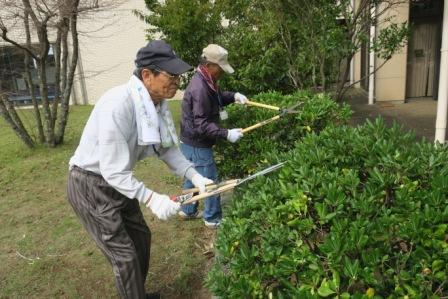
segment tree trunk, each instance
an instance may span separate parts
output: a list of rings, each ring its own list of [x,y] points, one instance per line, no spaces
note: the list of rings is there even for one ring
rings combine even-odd
[[[45,119],[45,123],[46,141],[49,146],[52,147],[55,145],[54,129],[52,127],[51,114],[48,97],[48,91],[46,73],[46,60],[42,60],[38,62],[38,73],[40,81],[40,93]]]
[[[48,31],[47,24],[51,16],[47,14],[45,18],[41,22],[34,12],[32,8],[29,0],[22,0],[25,7],[25,11],[29,13],[36,29],[37,36],[39,41],[39,53],[37,61],[38,67],[38,74],[40,86],[40,93],[44,115],[45,121],[45,135],[47,144],[52,148],[55,144],[54,131],[54,127],[52,127],[52,117],[48,97],[48,84],[46,74],[46,65],[48,54],[50,48],[50,44],[48,38]]]
[[[345,84],[349,75],[350,65],[350,60],[351,60],[353,56],[349,57],[345,57],[344,70],[343,68],[342,76],[339,80],[336,91],[336,98],[337,102],[341,102],[342,100],[343,91],[345,86]]]
[[[25,75],[28,88],[30,91],[31,98],[33,106],[34,114],[35,121],[38,133],[39,142],[41,143],[45,142],[45,136],[40,113],[39,106],[33,84],[31,72],[29,68],[30,58],[28,53],[25,53]]]
[[[12,103],[4,96],[0,95],[0,113],[6,121],[11,127],[19,138],[30,148],[34,148],[34,143],[32,139],[29,134],[28,134],[14,108]]]
[[[68,71],[67,80],[61,104],[58,132],[57,131],[56,143],[59,144],[63,142],[64,135],[69,113],[69,103],[72,86],[73,86],[74,76],[76,70],[78,59],[79,44],[78,40],[77,23],[77,11],[79,3],[79,0],[74,1],[73,8],[73,12],[70,19],[70,29],[72,40],[72,47],[73,51]]]
[[[61,56],[62,54],[61,61],[61,102],[63,101],[64,93],[66,88],[67,82],[67,72],[68,56],[69,58],[68,51],[68,36],[69,24],[67,18],[64,18],[62,27],[61,38]]]
[[[57,36],[56,41],[53,47],[54,51],[55,67],[55,90],[54,99],[51,111],[52,111],[52,127],[55,127],[55,125],[58,113],[58,106],[61,100],[61,47],[62,31],[63,29],[58,26],[57,31]]]
[[[326,88],[326,83],[325,66],[326,60],[324,55],[322,55],[322,61],[320,61],[320,70],[319,68],[321,79],[322,91],[325,92],[326,92],[327,86]]]
[[[34,110],[35,121],[37,126],[39,142],[41,143],[45,142],[45,137],[38,103],[36,98],[36,94],[33,85],[31,72],[29,66],[31,62],[30,56],[28,52],[23,51],[25,56],[25,75],[28,88],[30,90],[30,94]],[[31,37],[29,23],[29,13],[25,11],[24,21],[26,37],[26,44],[28,48],[31,48]]]

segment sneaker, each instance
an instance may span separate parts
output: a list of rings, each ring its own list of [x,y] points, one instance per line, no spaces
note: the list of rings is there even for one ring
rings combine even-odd
[[[216,229],[220,226],[221,222],[222,221],[211,222],[204,220],[204,222],[205,226],[212,229]]]
[[[179,211],[178,214],[180,217],[186,220],[195,219],[201,219],[203,216],[203,212],[198,210],[196,213],[190,215],[185,213],[184,211]]]

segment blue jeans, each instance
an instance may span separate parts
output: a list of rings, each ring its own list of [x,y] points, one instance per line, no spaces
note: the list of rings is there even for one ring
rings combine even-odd
[[[181,142],[180,146],[180,150],[187,159],[193,163],[197,172],[206,177],[212,180],[216,183],[218,182],[218,175],[212,148],[200,148],[191,146]],[[221,204],[219,195],[215,195],[204,200],[204,220],[211,222],[217,222],[221,220],[222,216]],[[182,206],[182,211],[188,215],[196,214],[199,202],[190,204]],[[185,180],[182,188],[187,189],[195,187],[190,180]]]

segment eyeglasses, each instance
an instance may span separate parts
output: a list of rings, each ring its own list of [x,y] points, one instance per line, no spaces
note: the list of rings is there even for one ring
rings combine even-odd
[[[175,75],[167,72],[163,70],[157,69],[154,70],[164,75],[174,81],[180,79],[180,75]]]

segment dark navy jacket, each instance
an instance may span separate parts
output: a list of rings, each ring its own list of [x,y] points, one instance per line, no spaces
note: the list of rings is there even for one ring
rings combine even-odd
[[[221,92],[217,93],[211,89],[203,78],[200,73],[196,72],[192,78],[184,93],[182,105],[181,134],[180,138],[182,142],[191,146],[205,148],[209,148],[213,146],[218,138],[226,138],[228,130],[218,127],[219,119],[219,114],[220,106],[225,106],[234,102],[234,92]]]

